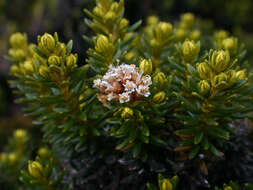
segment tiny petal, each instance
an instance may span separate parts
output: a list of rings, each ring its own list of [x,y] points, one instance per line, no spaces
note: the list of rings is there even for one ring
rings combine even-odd
[[[124,92],[125,93],[119,94],[119,99],[120,103],[130,102],[128,101],[130,101],[130,97],[128,93]]]
[[[125,91],[131,92],[134,92],[137,86],[136,85],[134,82],[127,80],[125,85],[124,83]]]
[[[145,85],[150,86],[152,84],[151,77],[149,75],[145,75],[142,79],[142,80],[144,84]]]

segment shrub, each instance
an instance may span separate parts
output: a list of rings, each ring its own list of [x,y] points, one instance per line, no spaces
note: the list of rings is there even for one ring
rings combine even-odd
[[[9,82],[21,96],[17,101],[29,105],[24,110],[26,114],[34,118],[34,125],[39,125],[44,133],[44,140],[51,144],[54,150],[58,152],[62,167],[67,171],[64,180],[58,175],[50,178],[54,165],[43,165],[39,158],[29,163],[28,173],[23,172],[23,181],[29,186],[35,184],[50,189],[52,183],[56,189],[58,184],[62,188],[61,184],[68,184],[66,188],[101,189],[144,189],[149,181],[153,182],[158,172],[174,175],[183,171],[187,172],[189,168],[193,168],[203,176],[207,175],[209,170],[218,159],[226,158],[227,145],[231,135],[235,135],[237,126],[233,123],[238,119],[250,118],[252,107],[252,98],[251,94],[252,86],[250,76],[247,72],[246,50],[237,38],[230,36],[224,31],[218,31],[210,35],[201,29],[197,23],[194,15],[190,13],[182,15],[179,22],[174,25],[168,22],[161,21],[155,16],[148,17],[146,25],[141,29],[141,21],[131,25],[124,15],[124,1],[115,2],[111,0],[98,0],[94,11],[84,10],[89,17],[85,19],[85,23],[96,33],[93,37],[83,36],[83,39],[91,45],[87,52],[88,56],[83,66],[78,66],[78,55],[72,52],[72,40],[66,44],[60,41],[57,32],[53,35],[47,33],[38,37],[37,44],[29,44],[25,34],[17,33],[13,34],[10,39],[9,59],[13,62],[10,73],[16,78]],[[181,189],[188,189],[187,184]],[[196,183],[191,185],[196,188]]]

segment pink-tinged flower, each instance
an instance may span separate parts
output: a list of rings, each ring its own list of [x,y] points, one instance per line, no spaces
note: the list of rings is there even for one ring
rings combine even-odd
[[[105,105],[107,105],[109,101],[113,100],[122,103],[133,101],[138,99],[142,97],[142,96],[147,97],[150,95],[149,86],[152,84],[151,77],[148,75],[143,76],[143,71],[141,71],[134,65],[120,64],[122,65],[116,66],[110,65],[108,70],[106,74],[101,78],[103,79],[98,79],[94,80],[94,87],[100,90],[100,94],[97,94],[98,100],[102,102]]]

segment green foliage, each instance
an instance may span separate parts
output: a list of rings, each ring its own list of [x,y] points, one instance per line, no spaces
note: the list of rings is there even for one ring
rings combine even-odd
[[[160,173],[158,176],[158,185],[159,189],[157,189],[157,187],[156,186],[149,183],[147,183],[147,189],[149,190],[176,190],[179,183],[180,183],[179,180],[178,176],[175,176],[170,179],[166,178],[164,178]],[[221,188],[215,187],[214,190],[241,190],[241,187],[235,182],[231,181],[227,184],[223,184],[223,188]],[[247,183],[245,184],[246,190],[252,190],[253,186],[253,185]]]
[[[20,173],[19,173],[24,164],[27,160],[31,153],[29,149],[28,142],[30,139],[29,135],[28,135],[26,130],[20,129],[16,129],[18,130],[14,131],[13,135],[9,140],[8,146],[4,147],[4,152],[0,152],[0,170],[2,174],[5,173],[3,174],[5,175],[1,175],[1,183],[5,183],[8,184],[10,189],[17,189],[21,185],[18,180]]]
[[[164,178],[160,173],[158,176],[158,184],[159,190],[176,190],[177,188],[178,182],[179,184],[179,180],[178,176],[175,176],[170,179]],[[150,190],[157,190],[157,188],[153,185],[149,183],[147,185],[147,189]]]
[[[223,30],[211,35],[203,33],[196,23],[194,15],[190,13],[182,15],[179,22],[174,27],[168,22],[163,22],[154,16],[148,18],[146,27],[137,31],[142,22],[130,25],[128,20],[124,17],[124,1],[115,2],[111,0],[97,0],[96,6],[92,12],[84,10],[91,19],[85,19],[85,23],[96,33],[93,37],[83,36],[84,40],[91,45],[87,52],[88,57],[84,66],[78,67],[77,63],[78,55],[72,53],[72,40],[66,44],[60,41],[57,32],[53,35],[47,33],[38,37],[37,44],[28,44],[26,34],[16,33],[11,36],[10,41],[9,59],[13,62],[10,73],[16,78],[10,82],[16,93],[23,95],[16,101],[30,106],[24,110],[27,116],[31,116],[35,118],[34,124],[42,127],[46,141],[65,154],[65,158],[70,160],[73,155],[84,152],[87,157],[94,156],[99,160],[111,155],[120,158],[130,158],[136,161],[148,161],[151,151],[160,148],[170,155],[179,152],[177,159],[183,160],[192,159],[198,163],[202,172],[207,173],[207,167],[203,158],[209,161],[216,157],[222,157],[225,143],[235,131],[231,124],[237,119],[246,119],[253,110],[251,91],[253,87],[249,75],[246,71],[245,50],[235,37],[231,37]],[[45,163],[38,158],[28,164],[28,172],[22,172],[22,181],[28,185],[38,185],[45,189],[56,188],[62,176],[54,173],[54,164],[49,161]],[[170,180],[159,176],[159,188],[173,190],[176,186],[177,176]],[[147,186],[151,189],[156,189],[151,185]]]
[[[222,186],[224,187],[222,188],[215,187],[215,190],[239,190],[243,189],[235,182],[231,181],[227,184],[226,183]],[[246,188],[244,189],[248,190],[252,190],[253,186],[250,184],[246,183],[245,186]]]
[[[53,159],[42,159],[38,157],[37,157],[35,161],[28,160],[28,166],[27,168],[28,172],[24,170],[21,171],[21,175],[20,180],[28,187],[32,189],[41,189],[45,190],[62,189],[67,189],[68,185],[64,186],[66,187],[60,186],[64,175],[64,172],[60,170],[56,167],[57,163],[56,162],[55,164]]]

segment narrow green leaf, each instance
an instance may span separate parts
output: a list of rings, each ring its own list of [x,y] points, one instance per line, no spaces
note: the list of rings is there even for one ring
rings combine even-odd
[[[209,149],[214,155],[218,157],[222,157],[223,155],[223,153],[216,149],[216,147],[212,144],[210,142],[210,148]]]
[[[70,40],[67,45],[66,48],[67,52],[67,56],[68,55],[71,53],[73,45],[73,41],[71,40]]]
[[[202,141],[204,134],[202,131],[198,131],[194,138],[194,144],[198,144]]]
[[[140,20],[134,24],[127,29],[129,31],[127,32],[132,32],[136,30],[142,23],[142,21]]]
[[[198,153],[200,149],[200,146],[197,146],[193,148],[189,154],[189,159],[193,159]]]

